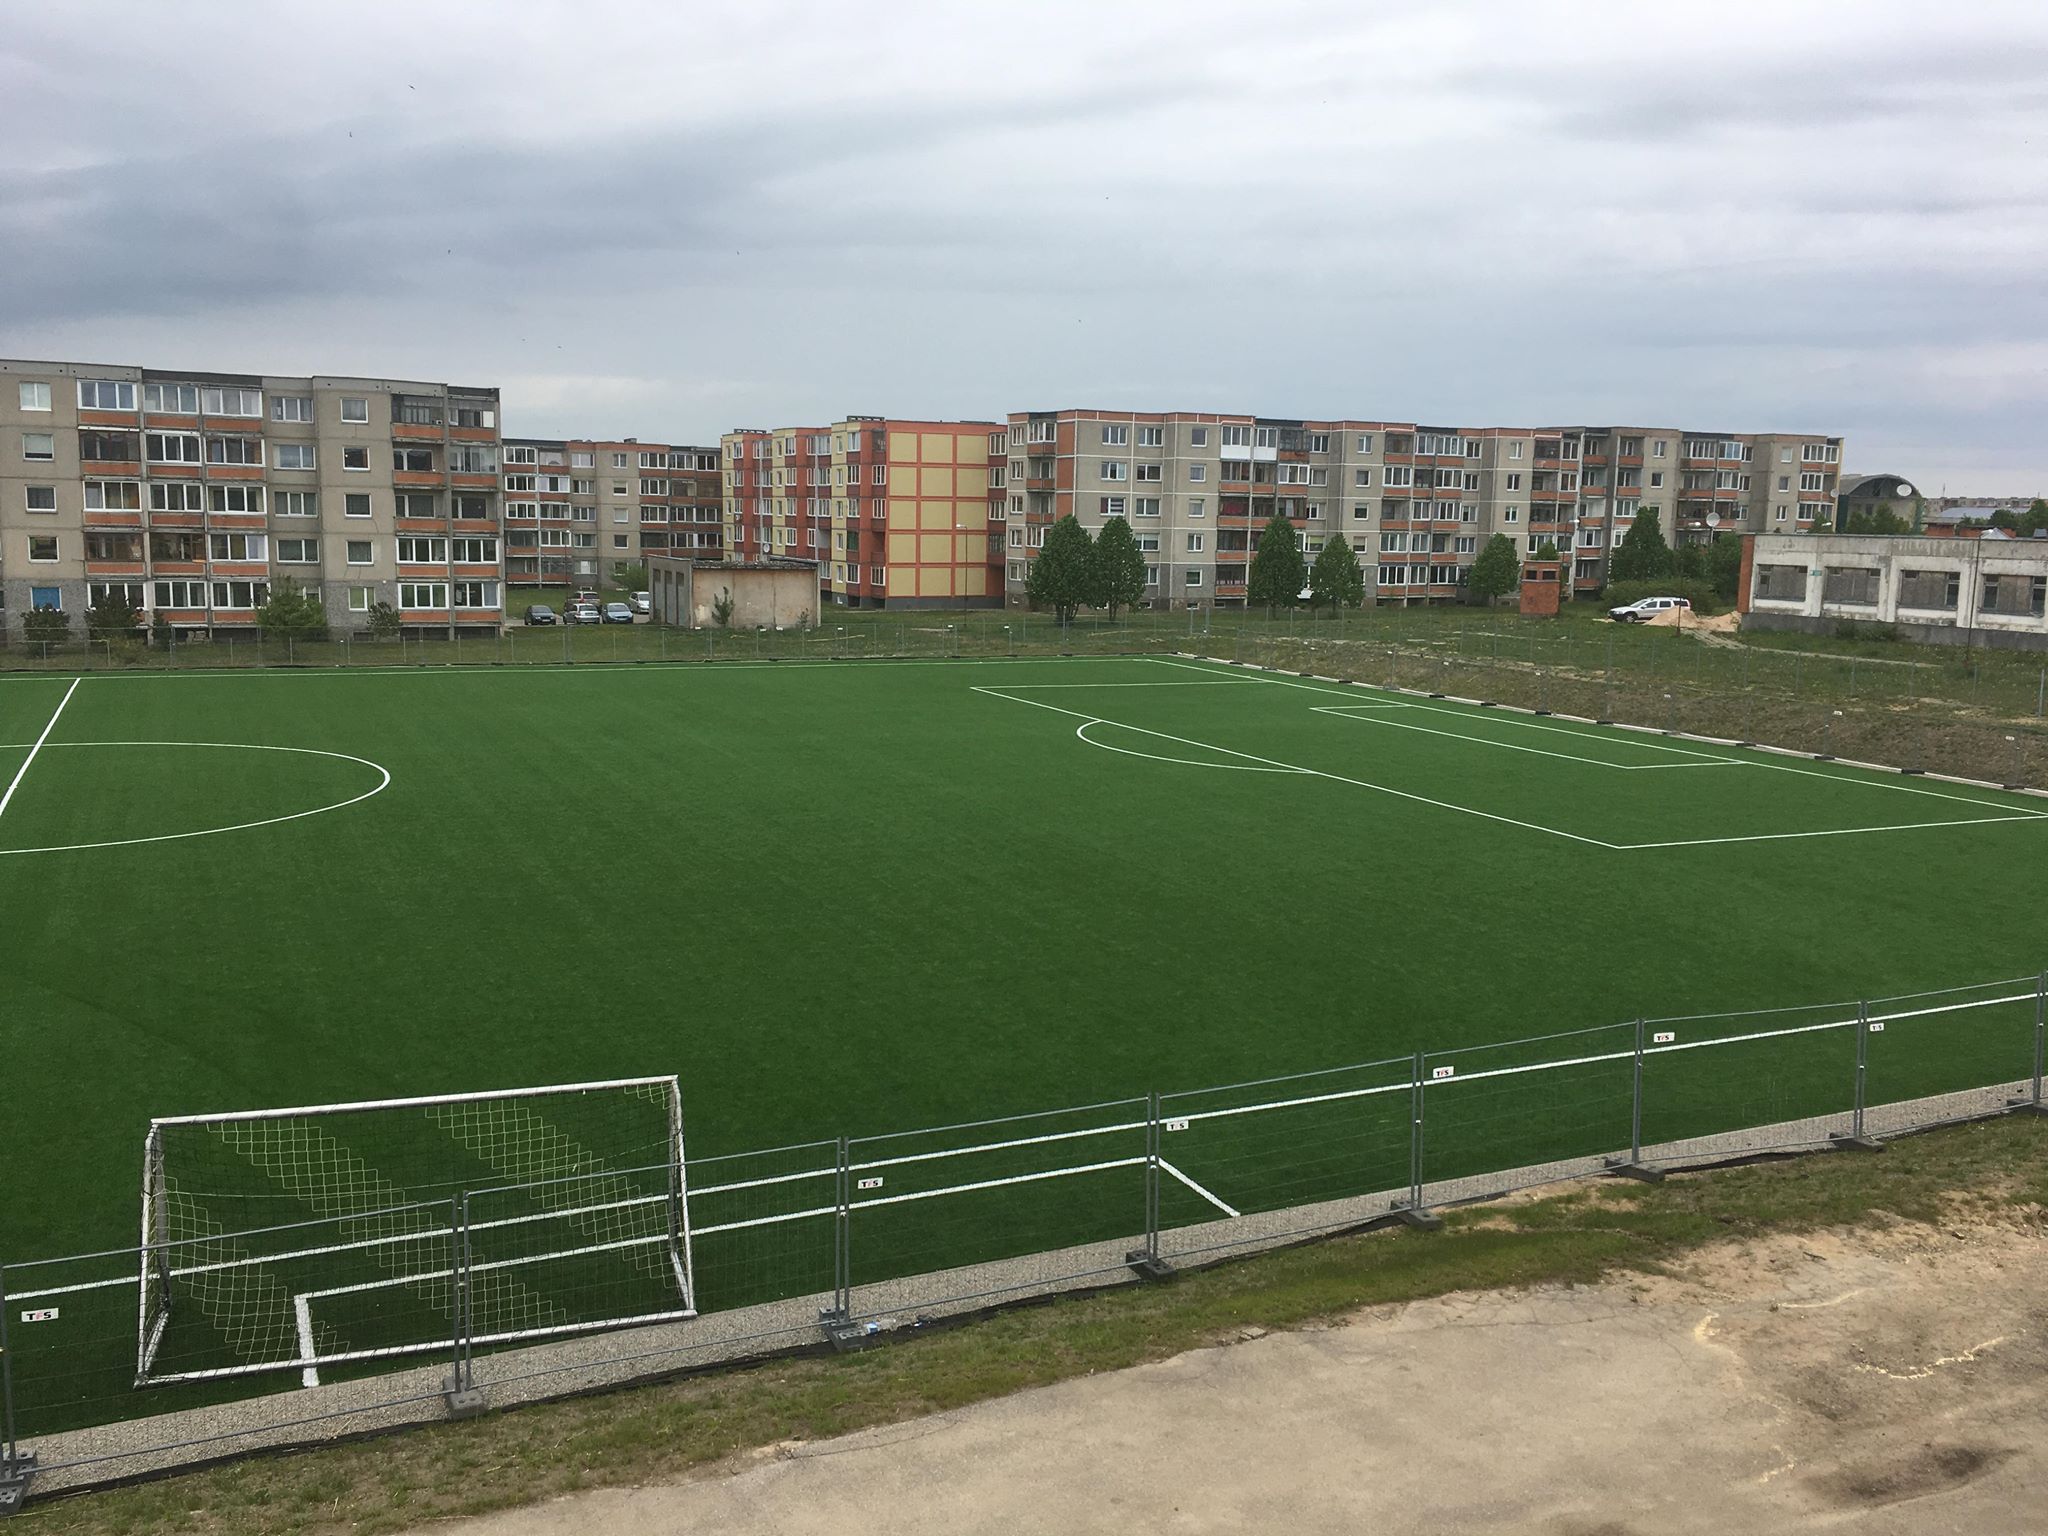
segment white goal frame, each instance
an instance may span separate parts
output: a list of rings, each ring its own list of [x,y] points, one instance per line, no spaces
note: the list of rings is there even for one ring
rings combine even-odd
[[[306,1386],[319,1385],[319,1367],[606,1330],[697,1317],[680,1081],[670,1075],[151,1119],[143,1151],[136,1386],[229,1378],[297,1368]],[[181,1370],[157,1369],[157,1356],[170,1320],[179,1277],[399,1247],[427,1236],[426,1229],[337,1240],[306,1229],[418,1207],[378,1202],[360,1211],[246,1233],[222,1232],[218,1241],[266,1235],[284,1239],[278,1250],[180,1265],[177,1250],[200,1241],[168,1231],[164,1132],[178,1127],[217,1126],[540,1099],[599,1092],[640,1090],[662,1105],[667,1119],[661,1164],[523,1180],[512,1176],[480,1181],[473,1190],[442,1196],[460,1216],[451,1228],[448,1266],[291,1293],[298,1349],[291,1357]],[[473,1273],[530,1268],[617,1250],[660,1248],[660,1264],[672,1277],[679,1305],[623,1315],[477,1332],[465,1299],[457,1298],[452,1336],[365,1349],[321,1351],[316,1344],[311,1309],[321,1298],[444,1280],[466,1293]],[[604,1216],[655,1204],[666,1208],[664,1232],[598,1241],[580,1236],[556,1248],[509,1259],[474,1261],[469,1251],[472,1232]],[[625,1174],[655,1172],[658,1165],[666,1186],[661,1192],[469,1222],[468,1195],[503,1195]]]

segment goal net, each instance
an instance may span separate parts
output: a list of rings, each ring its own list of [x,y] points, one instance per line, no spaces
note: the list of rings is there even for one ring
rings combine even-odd
[[[515,1090],[153,1120],[145,1145],[137,1376],[139,1385],[296,1369],[313,1385],[322,1367],[511,1342],[695,1315],[679,1084],[673,1076]]]

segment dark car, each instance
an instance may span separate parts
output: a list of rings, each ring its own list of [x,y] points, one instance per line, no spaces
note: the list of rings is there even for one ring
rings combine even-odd
[[[635,621],[632,608],[625,602],[611,602],[602,609],[602,622],[609,624],[631,624]]]
[[[562,618],[562,622],[573,625],[580,624],[597,624],[602,622],[602,617],[596,604],[585,602],[570,603],[565,609]]]
[[[552,626],[558,622],[556,613],[550,606],[542,604],[533,604],[526,607],[523,623],[529,626]]]

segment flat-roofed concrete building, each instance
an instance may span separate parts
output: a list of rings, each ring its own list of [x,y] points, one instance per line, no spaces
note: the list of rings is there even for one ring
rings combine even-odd
[[[1746,538],[1738,601],[1744,628],[1830,633],[1844,620],[1896,626],[1915,641],[2048,650],[2048,538],[1975,538],[1814,534],[1800,535],[1760,534]]]
[[[378,604],[390,604],[408,629],[446,632],[499,627],[504,605],[499,488],[499,390],[492,388],[342,376],[282,376],[0,359],[0,597],[9,634],[32,607],[59,608],[79,622],[91,604],[112,595],[186,633],[249,630],[274,583],[289,579],[321,596],[331,628],[362,629]]]
[[[1445,603],[1461,600],[1469,566],[1490,536],[1505,533],[1526,557],[1554,544],[1580,591],[1605,584],[1608,553],[1641,514],[1654,509],[1669,542],[1708,542],[1719,532],[1805,527],[1831,504],[1840,458],[1840,438],[1688,433],[1678,429],[1595,427],[1469,427],[1380,419],[1291,420],[1225,413],[1072,410],[1011,413],[1005,444],[1005,593],[1021,606],[1032,560],[1050,523],[1071,512],[1092,531],[1113,515],[1127,518],[1147,559],[1150,600],[1169,605],[1243,603],[1248,564],[1260,527],[1277,515],[1295,523],[1310,559],[1330,537],[1349,538],[1366,572],[1370,599],[1384,604]],[[1767,466],[1786,465],[1782,495],[1756,466],[1759,454]]]

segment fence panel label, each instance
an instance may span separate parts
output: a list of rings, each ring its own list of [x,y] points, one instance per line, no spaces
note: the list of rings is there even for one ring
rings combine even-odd
[[[52,1307],[22,1311],[20,1321],[25,1324],[59,1320],[60,1309]]]
[[[1186,1119],[1170,1119],[1165,1122],[1165,1129],[1169,1132],[1179,1132],[1186,1131],[1189,1127],[1190,1122]]]
[[[883,1186],[885,1180],[881,1175],[858,1179],[856,1188],[861,1191],[877,1189]]]
[[[1653,1034],[1653,1043],[1661,1044],[1675,1043],[1676,1035],[1675,1031],[1660,1031]]]
[[[1441,1080],[1451,1078],[1454,1074],[1456,1069],[1454,1064],[1434,1067],[1431,1072],[1431,1080]]]

